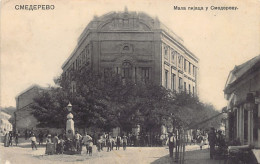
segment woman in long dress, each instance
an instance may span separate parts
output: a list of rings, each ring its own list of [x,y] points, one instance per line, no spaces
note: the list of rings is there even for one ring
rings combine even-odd
[[[8,132],[5,133],[4,142],[4,146],[7,147],[9,146],[9,136]]]

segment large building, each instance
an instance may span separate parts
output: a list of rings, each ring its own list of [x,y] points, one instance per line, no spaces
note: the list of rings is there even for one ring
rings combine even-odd
[[[228,122],[226,134],[230,141],[235,140],[239,140],[242,145],[251,145],[255,148],[258,148],[258,152],[259,154],[260,142],[260,54],[252,59],[240,65],[235,67],[230,73],[226,83],[225,90],[224,88],[225,97],[228,101],[227,107],[228,113]]]
[[[63,77],[70,78],[72,71],[79,70],[87,67],[97,73],[108,76],[113,72],[121,75],[122,79],[128,79],[137,82],[141,81],[145,82],[150,81],[163,86],[176,92],[185,91],[192,94],[197,95],[198,91],[198,79],[199,59],[184,46],[182,39],[175,34],[158,20],[157,18],[153,18],[144,13],[128,12],[126,8],[124,12],[112,12],[99,17],[95,16],[93,20],[89,23],[79,38],[77,45],[72,53],[62,66],[63,72]],[[75,85],[72,81],[71,88],[75,92]]]

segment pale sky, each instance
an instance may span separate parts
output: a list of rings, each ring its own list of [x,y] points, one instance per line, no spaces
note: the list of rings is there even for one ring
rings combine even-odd
[[[1,5],[1,61],[0,106],[4,107],[15,106],[15,97],[21,92],[33,84],[38,84],[42,86],[54,85],[53,78],[60,75],[62,71],[61,66],[70,55],[77,43],[78,38],[86,26],[92,19],[94,15],[100,16],[111,11],[123,11],[126,5],[129,11],[144,12],[153,17],[158,17],[160,21],[184,40],[184,44],[190,50],[200,59],[199,72],[199,95],[201,100],[205,102],[212,103],[218,110],[226,105],[223,92],[224,86],[229,73],[234,67],[260,54],[260,0],[148,0],[59,0],[2,0]],[[237,6],[239,10],[233,11],[219,11],[207,9],[209,11],[178,11],[173,9],[173,6],[191,7],[232,6]],[[55,10],[38,10],[34,11],[22,10],[15,10],[15,5],[37,5],[41,4],[50,5],[55,5]]]

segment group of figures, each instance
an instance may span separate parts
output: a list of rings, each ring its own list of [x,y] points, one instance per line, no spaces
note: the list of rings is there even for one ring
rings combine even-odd
[[[11,132],[13,131],[6,132],[6,131],[5,129],[3,134],[4,136],[4,146],[6,147],[13,146],[13,142],[15,142],[16,147],[18,145],[18,141],[19,135],[20,135],[18,131],[16,132]]]
[[[225,152],[227,148],[227,143],[225,142],[225,138],[221,130],[217,131],[212,127],[209,133],[203,132],[205,133],[199,133],[192,139],[196,142],[189,142],[192,143],[197,143],[200,147],[201,151],[204,145],[209,144],[210,150],[210,158],[212,159],[217,155],[225,153]],[[175,133],[171,132],[167,135],[166,145],[170,146],[169,147],[169,154],[172,159],[173,157],[173,155],[174,149],[177,149],[177,148],[180,144],[180,136],[177,137],[177,135]],[[185,145],[189,143],[185,140],[183,140]],[[178,150],[176,150],[174,151],[176,152]]]
[[[215,155],[222,154],[220,153],[225,153],[226,149],[227,149],[227,145],[225,141],[224,134],[223,136],[222,131],[217,131],[217,133],[213,127],[212,127],[208,135],[209,144],[210,148],[210,159],[213,159]],[[217,146],[217,150],[216,148]]]
[[[97,141],[97,150],[99,151],[103,151],[103,147],[107,147],[107,151],[115,150],[114,149],[115,146],[117,151],[118,150],[119,150],[122,144],[123,150],[126,150],[126,148],[128,144],[128,137],[125,135],[122,136],[122,137],[119,135],[115,137],[112,137],[111,135],[103,133],[105,134],[101,135]]]

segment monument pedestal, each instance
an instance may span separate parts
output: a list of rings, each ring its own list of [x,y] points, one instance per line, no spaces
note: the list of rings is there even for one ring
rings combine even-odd
[[[74,136],[75,132],[74,127],[74,121],[71,119],[73,119],[73,115],[74,114],[70,113],[67,115],[66,130],[66,136],[67,138],[72,140]]]

